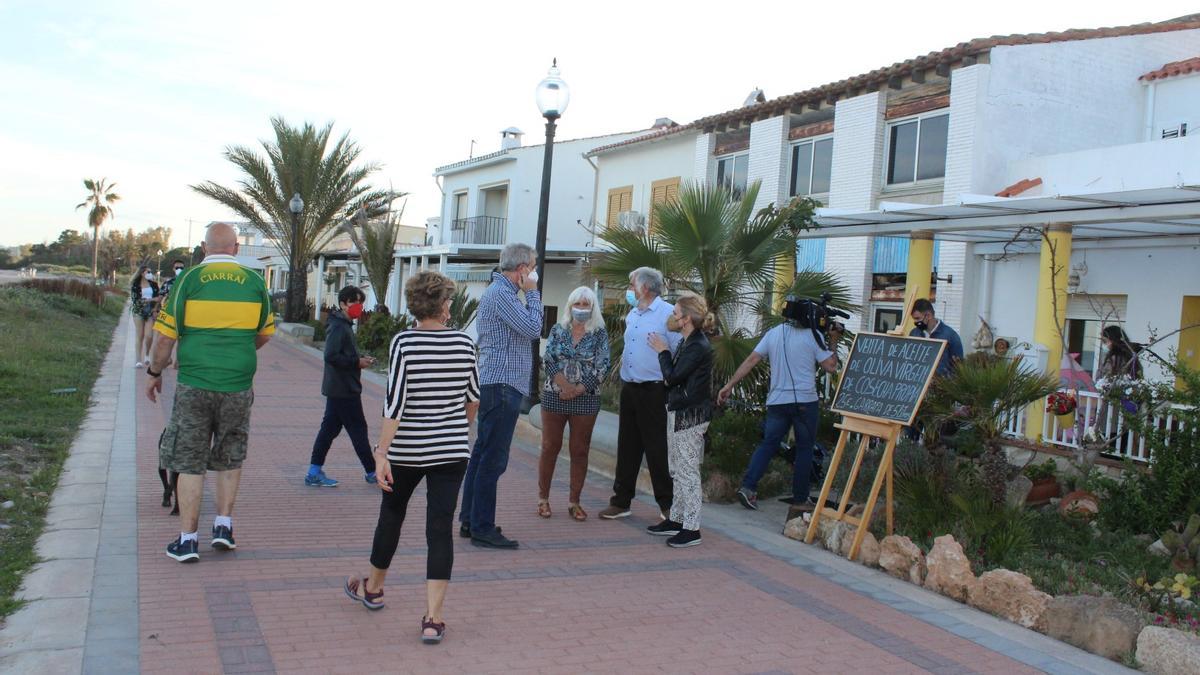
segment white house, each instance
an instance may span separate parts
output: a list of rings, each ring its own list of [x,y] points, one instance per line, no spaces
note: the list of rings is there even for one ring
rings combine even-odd
[[[629,211],[641,211],[637,186],[676,174],[738,187],[761,180],[760,206],[807,194],[826,204],[798,253],[798,267],[834,272],[860,298],[865,311],[851,323],[858,330],[884,330],[904,320],[901,304],[906,288],[935,299],[938,313],[970,343],[985,318],[995,334],[1025,345],[1042,366],[1057,373],[1062,349],[1046,333],[1054,323],[1066,324],[1067,350],[1085,370],[1099,362],[1097,333],[1103,321],[1123,323],[1134,340],[1146,340],[1150,325],[1163,335],[1200,321],[1200,148],[1194,132],[1200,110],[1200,14],[1153,24],[980,39],[779,98],[751,104],[598,151],[601,198],[632,184]],[[1021,228],[1053,224],[1051,237],[1069,260],[1060,260],[1058,316],[1050,312],[1050,284],[1038,277],[1047,267],[1039,233]],[[1185,330],[1160,345],[1164,356],[1173,348],[1200,367],[1200,329]],[[1027,424],[1026,435],[1064,440],[1037,416]],[[639,168],[662,147],[653,177]],[[693,163],[688,167],[683,148],[691,143]]]
[[[404,308],[402,281],[418,270],[434,267],[467,286],[470,295],[479,296],[490,280],[490,271],[497,265],[501,249],[509,242],[535,243],[545,145],[522,145],[522,132],[511,127],[502,131],[500,150],[437,168],[434,174],[443,197],[439,213],[428,244],[396,250],[398,272],[389,291],[389,306]],[[583,156],[593,148],[645,134],[646,130],[555,142],[548,213],[545,274],[543,292],[548,322],[556,320],[571,290],[579,284],[576,268],[579,262],[595,251],[595,229],[591,222],[596,175],[592,163]]]

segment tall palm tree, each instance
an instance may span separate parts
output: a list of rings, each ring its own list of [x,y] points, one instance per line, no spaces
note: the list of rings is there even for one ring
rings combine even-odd
[[[341,229],[348,234],[359,252],[375,295],[377,305],[386,305],[386,294],[389,280],[395,264],[394,253],[404,209],[403,204],[398,211],[393,212],[389,208],[382,217],[371,219],[367,217],[367,209],[359,209],[353,217],[342,222]],[[387,198],[388,202],[407,195],[409,193],[393,192]]]
[[[754,347],[756,337],[743,325],[747,318],[757,322],[769,315],[775,263],[782,258],[795,255],[798,232],[811,228],[815,201],[798,197],[779,209],[773,204],[754,213],[754,204],[759,192],[758,182],[738,196],[722,186],[690,183],[683,186],[676,199],[656,204],[652,232],[610,227],[601,234],[609,249],[596,257],[591,271],[604,282],[620,287],[628,283],[628,274],[638,267],[647,266],[661,270],[673,290],[688,290],[703,297],[717,320],[714,348],[714,381],[719,383],[727,380]],[[832,278],[805,276],[804,292],[812,291],[813,282],[831,282]],[[839,292],[838,300],[849,300],[844,288],[820,288]],[[752,387],[761,372],[748,378]]]
[[[93,261],[92,272],[93,284],[98,278],[99,231],[104,222],[110,218],[116,218],[112,205],[121,198],[114,191],[116,184],[107,182],[106,177],[98,180],[84,178],[83,182],[89,193],[85,200],[76,206],[76,210],[86,207],[91,207],[88,212],[88,221],[93,231]]]
[[[387,192],[373,190],[365,180],[380,167],[374,163],[357,164],[361,148],[345,134],[335,140],[331,140],[332,122],[319,129],[307,122],[301,127],[289,126],[280,116],[271,119],[275,140],[260,142],[265,156],[247,146],[228,146],[223,155],[244,174],[237,189],[223,186],[211,181],[191,186],[195,191],[224,205],[253,224],[269,237],[290,266],[285,321],[299,321],[304,313],[307,291],[307,272],[309,261],[336,235],[338,223],[360,208],[366,208],[370,217],[379,214],[379,204],[387,203]],[[298,193],[304,201],[304,210],[294,225],[288,202]]]

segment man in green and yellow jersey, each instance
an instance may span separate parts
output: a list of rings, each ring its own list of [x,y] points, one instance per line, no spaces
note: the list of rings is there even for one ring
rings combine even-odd
[[[236,231],[229,224],[217,223],[209,227],[203,245],[206,258],[175,282],[168,300],[153,329],[159,334],[147,372],[150,378],[146,394],[153,403],[162,390],[162,372],[176,343],[179,370],[171,419],[159,442],[160,466],[179,474],[176,498],[181,518],[181,536],[167,547],[167,556],[181,562],[198,561],[198,520],[205,472],[217,472],[217,514],[213,528],[212,548],[222,551],[236,548],[232,532],[232,512],[247,450],[250,414],[254,396],[251,388],[257,365],[256,350],[265,344],[274,332],[274,319],[263,277],[236,262],[238,247]]]

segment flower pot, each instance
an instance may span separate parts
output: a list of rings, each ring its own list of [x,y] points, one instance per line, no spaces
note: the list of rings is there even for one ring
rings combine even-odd
[[[1026,503],[1030,505],[1042,505],[1048,503],[1051,498],[1059,497],[1062,493],[1056,478],[1050,477],[1036,480],[1026,499]]]
[[[1077,490],[1063,496],[1059,504],[1059,513],[1067,517],[1080,518],[1084,520],[1090,520],[1097,515],[1100,505],[1100,499],[1094,494],[1084,490]]]

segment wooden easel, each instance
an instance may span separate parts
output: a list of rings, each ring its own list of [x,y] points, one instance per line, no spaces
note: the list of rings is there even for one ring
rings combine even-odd
[[[856,559],[872,518],[873,512],[881,490],[886,481],[886,525],[888,535],[892,534],[894,529],[894,474],[892,467],[894,449],[904,425],[895,422],[851,414],[843,414],[843,420],[834,426],[841,430],[819,498],[804,541],[811,544],[818,530],[818,524],[822,517],[831,517],[834,521],[847,523],[858,527],[848,556],[850,560]],[[872,437],[887,442],[861,519],[846,514],[852,491]],[[832,487],[849,438],[852,433],[860,434],[861,440],[837,509],[827,507],[826,502]]]

